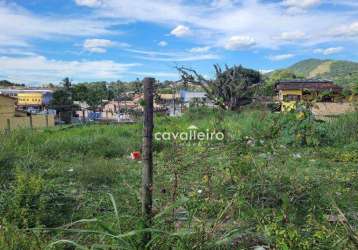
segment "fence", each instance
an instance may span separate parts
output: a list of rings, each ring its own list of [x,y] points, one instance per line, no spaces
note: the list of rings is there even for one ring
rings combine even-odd
[[[32,116],[18,117],[0,117],[0,129],[1,131],[5,130],[10,131],[15,129],[26,128],[42,128],[51,127],[55,126],[55,120],[53,115],[30,115]]]

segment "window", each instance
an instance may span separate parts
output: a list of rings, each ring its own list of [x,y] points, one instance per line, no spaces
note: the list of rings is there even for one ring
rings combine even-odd
[[[298,101],[300,100],[300,96],[298,95],[284,95],[283,97],[283,101]]]

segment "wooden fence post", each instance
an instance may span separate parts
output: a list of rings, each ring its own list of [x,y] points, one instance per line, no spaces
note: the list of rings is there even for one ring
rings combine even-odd
[[[82,122],[84,123],[86,120],[85,115],[85,111],[86,110],[82,109]]]
[[[50,127],[49,126],[49,120],[48,115],[47,113],[45,117],[46,119],[46,128]]]
[[[30,120],[30,128],[33,129],[33,124],[32,115],[30,112],[29,122]]]
[[[154,124],[153,123],[153,84],[156,80],[153,78],[144,78],[143,82],[144,86],[144,120],[143,143],[143,168],[142,191],[142,212],[144,219],[144,228],[150,228],[152,223],[152,203],[153,181],[153,144],[152,146]],[[144,247],[150,242],[151,238],[151,232],[145,232],[142,239]]]
[[[11,126],[10,119],[7,119],[7,131],[9,134],[11,130]]]

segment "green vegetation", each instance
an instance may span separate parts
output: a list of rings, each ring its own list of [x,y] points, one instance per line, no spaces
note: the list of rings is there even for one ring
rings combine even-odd
[[[295,64],[287,69],[297,74],[301,74],[305,77],[312,78],[316,78],[332,80],[338,84],[343,86],[358,82],[358,63],[355,62],[345,61],[325,60],[313,59],[307,59],[309,60],[304,60]]]
[[[25,84],[19,84],[11,82],[7,80],[0,80],[0,88],[16,87],[23,88],[21,87],[25,87]]]
[[[178,141],[155,141],[155,170],[153,239],[148,249],[251,249],[255,246],[265,246],[271,249],[355,249],[358,243],[355,229],[358,225],[358,114],[347,115],[328,123],[315,122],[307,112],[282,114],[253,110],[240,113],[202,109],[190,111],[180,118],[156,117],[155,132],[186,131],[191,124],[203,131],[212,130],[224,132],[226,136],[224,141],[193,143]],[[0,195],[0,249],[107,249],[139,249],[140,245],[142,223],[140,213],[140,201],[141,163],[129,159],[130,152],[138,150],[141,144],[142,124],[128,125],[91,125],[75,127],[59,127],[43,131],[18,131],[11,134],[2,134],[0,140],[0,184],[2,188]]]

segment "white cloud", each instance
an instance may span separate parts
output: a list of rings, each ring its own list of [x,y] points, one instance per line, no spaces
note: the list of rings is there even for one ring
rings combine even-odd
[[[141,55],[142,56],[136,56],[137,59],[140,59],[153,61],[174,62],[196,61],[210,60],[219,59],[219,56],[215,54],[208,53],[204,54],[191,53],[183,52],[165,52],[149,51],[143,50],[127,49],[126,51]]]
[[[226,8],[233,7],[234,5],[233,0],[213,0],[211,4],[214,8]]]
[[[158,44],[158,46],[163,47],[165,47],[169,44],[165,41],[160,41]]]
[[[35,53],[30,51],[26,48],[19,48],[13,47],[15,48],[3,47],[5,48],[0,48],[0,54],[3,55],[20,56],[34,56],[37,54]]]
[[[178,72],[128,72],[128,74],[135,75],[139,77],[148,77],[163,78],[178,79],[179,77],[179,76]]]
[[[280,40],[292,42],[293,41],[304,39],[306,36],[304,32],[298,31],[294,31],[290,32],[285,32],[281,33],[281,34],[279,38]]]
[[[181,55],[174,57],[141,57],[141,59],[157,61],[172,62],[180,62],[195,61],[199,61],[212,60],[219,59],[219,56],[215,54],[205,54],[201,55]]]
[[[334,5],[341,2],[324,0],[323,3],[332,7],[329,11],[311,7],[318,6],[321,1],[315,0],[297,0],[275,1],[249,0],[231,1],[226,0],[208,1],[158,0],[154,1],[142,0],[106,0],[104,4],[96,10],[96,15],[117,20],[134,20],[155,23],[170,27],[181,24],[175,32],[179,30],[179,36],[187,33],[187,28],[194,35],[188,37],[202,46],[224,47],[226,43],[224,39],[228,40],[232,36],[245,34],[255,39],[256,47],[276,49],[285,44],[289,41],[299,46],[312,45],[337,40],[336,36],[328,33],[331,29],[352,23],[356,20],[356,12],[346,10],[335,11]],[[286,12],[288,8],[298,8],[306,10],[292,15]],[[284,32],[283,39],[279,39]],[[225,6],[219,8],[213,6]]]
[[[111,47],[115,44],[111,41],[106,39],[86,39],[83,45],[83,48],[87,51],[94,53],[104,53],[107,51],[106,48]]]
[[[304,9],[313,7],[319,5],[321,2],[321,0],[285,0],[283,1],[283,5],[284,5],[291,8],[299,8]]]
[[[182,37],[187,36],[191,34],[190,28],[186,26],[182,25],[178,25],[177,27],[173,29],[170,33],[171,34],[178,37]]]
[[[76,81],[99,80],[113,80],[118,79],[127,73],[131,68],[141,65],[136,63],[126,64],[118,63],[110,60],[90,61],[70,61],[50,60],[42,56],[29,56],[27,57],[0,57],[0,75],[4,78],[18,82],[36,84],[40,84],[46,82],[51,82],[56,83],[67,76],[72,78]]]
[[[204,53],[208,52],[211,48],[210,46],[206,46],[202,47],[196,47],[189,50],[191,53]]]
[[[358,21],[356,22],[354,22],[348,25],[344,25],[337,28],[333,33],[334,35],[339,36],[354,37],[358,36]]]
[[[275,70],[273,69],[259,69],[258,71],[263,74],[266,74],[271,72]]]
[[[100,35],[113,33],[107,29],[111,24],[104,22],[87,18],[79,18],[60,16],[62,17],[50,16],[39,16],[32,14],[27,11],[22,9],[15,5],[11,4],[6,4],[0,1],[0,46],[8,46],[12,47],[17,46],[30,46],[29,41],[32,39],[53,39],[51,38],[62,39],[72,37]]]
[[[233,36],[229,38],[229,40],[225,43],[224,47],[229,50],[236,50],[248,48],[254,46],[256,43],[255,39],[253,37],[247,36]]]
[[[102,5],[103,3],[103,1],[101,0],[75,0],[75,3],[80,6],[94,7],[98,7]]]
[[[273,61],[280,61],[289,59],[295,56],[294,54],[281,54],[279,55],[269,56],[269,59]]]
[[[315,53],[319,54],[328,55],[336,54],[344,50],[344,48],[342,47],[330,47],[332,48],[320,49],[315,49],[314,52]]]

